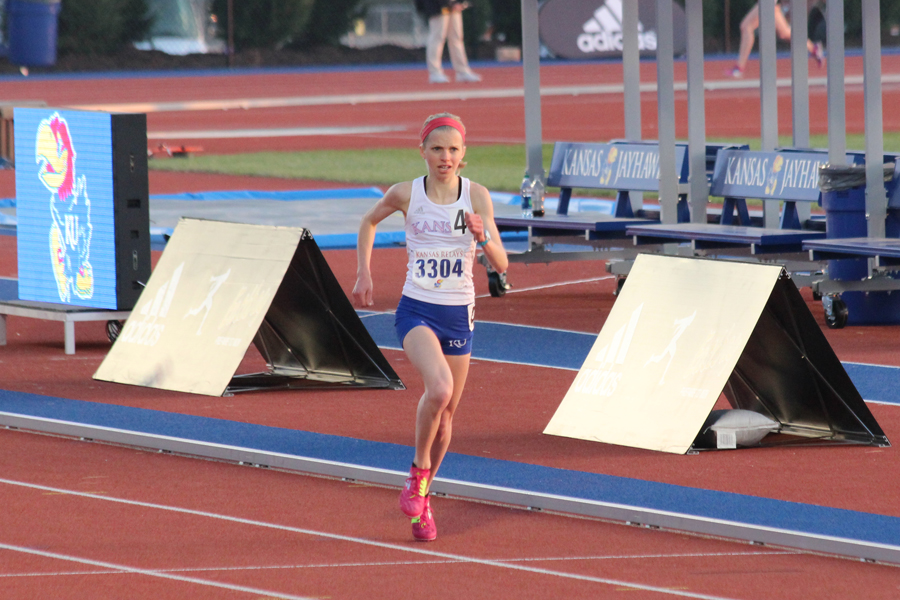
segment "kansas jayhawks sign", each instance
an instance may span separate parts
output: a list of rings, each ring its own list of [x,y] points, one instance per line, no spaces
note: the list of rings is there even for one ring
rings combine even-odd
[[[112,175],[111,122],[108,114],[46,109],[15,109],[15,137],[19,295],[20,299],[115,309],[116,305]]]
[[[549,186],[599,188],[639,191],[659,191],[659,143],[632,143],[616,142],[609,144],[570,142],[556,142],[548,179]],[[676,144],[676,169],[680,182],[688,182],[687,144]]]

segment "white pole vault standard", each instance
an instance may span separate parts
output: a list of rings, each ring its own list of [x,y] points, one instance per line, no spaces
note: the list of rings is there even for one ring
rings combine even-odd
[[[625,127],[625,137],[630,141],[640,141],[642,137],[641,100],[639,32],[638,2],[624,2],[622,6],[622,46],[623,91]],[[638,215],[643,206],[643,192],[630,193],[630,201],[633,213]]]
[[[761,147],[762,151],[773,151],[778,145],[778,127],[776,51],[775,12],[776,8],[774,0],[760,0],[758,5],[759,17],[759,47],[760,67]],[[776,200],[768,200],[763,202],[763,212],[764,226],[770,228],[777,228],[779,220],[780,202]]]
[[[677,222],[678,184],[678,177],[676,169],[675,140],[674,59],[673,10],[672,0],[657,0],[657,34],[658,38],[657,55],[659,171],[659,199],[662,223],[673,224]]]
[[[884,147],[883,142],[883,123],[881,77],[880,8],[878,0],[862,0],[864,63],[865,146],[866,164],[866,198],[867,232],[869,238],[884,238],[886,233],[887,200],[883,180]]]
[[[540,85],[540,49],[538,15],[538,0],[522,0],[521,8],[522,14],[522,32],[525,126],[527,171],[530,177],[544,179],[544,174],[542,152],[542,135]]]
[[[690,196],[690,214],[692,223],[707,223],[707,207],[709,186],[706,175],[706,146],[704,80],[703,19],[702,0],[687,0],[685,5],[687,24],[687,67],[688,101],[688,146],[690,169],[689,174]]]
[[[795,148],[806,148],[810,146],[809,108],[808,51],[807,46],[808,12],[799,6],[791,11],[791,89],[792,111],[792,143]],[[797,211],[799,220],[802,224],[809,219],[811,214],[811,203],[798,203],[795,207]]]
[[[845,85],[844,81],[845,73],[844,40],[844,0],[829,0],[826,12],[826,41],[828,54],[827,67],[827,102],[828,124],[828,152],[829,163],[833,165],[846,165]]]

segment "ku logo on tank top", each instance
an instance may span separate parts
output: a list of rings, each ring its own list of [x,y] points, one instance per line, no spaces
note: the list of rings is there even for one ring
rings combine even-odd
[[[454,236],[460,236],[466,233],[465,212],[462,208],[446,208],[448,220],[424,219],[410,222],[415,236],[426,233],[437,233]],[[425,212],[417,209],[417,213]]]

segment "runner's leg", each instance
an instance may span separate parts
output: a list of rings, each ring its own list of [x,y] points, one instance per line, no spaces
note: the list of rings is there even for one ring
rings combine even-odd
[[[409,331],[403,341],[403,346],[408,358],[420,374],[423,380],[425,390],[418,404],[416,420],[416,448],[414,462],[419,469],[431,469],[431,449],[439,427],[441,415],[451,402],[454,394],[453,373],[441,349],[440,343],[434,333],[428,327],[418,326]]]
[[[453,394],[450,402],[440,416],[439,427],[431,447],[431,469],[429,477],[429,487],[448,449],[452,435],[452,420],[464,389],[470,362],[470,354],[455,356],[445,356],[453,376]]]
[[[745,16],[740,25],[741,38],[740,43],[739,56],[737,62],[737,66],[742,70],[744,69],[755,42],[755,32],[759,25],[759,6],[757,3]]]

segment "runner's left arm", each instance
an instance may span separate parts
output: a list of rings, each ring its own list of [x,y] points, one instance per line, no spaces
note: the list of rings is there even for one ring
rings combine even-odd
[[[477,242],[482,242],[489,237],[490,241],[482,247],[483,252],[494,270],[499,273],[504,273],[508,267],[508,258],[493,217],[493,206],[488,190],[479,184],[471,182],[470,193],[474,214],[466,214],[466,224],[474,236]]]

